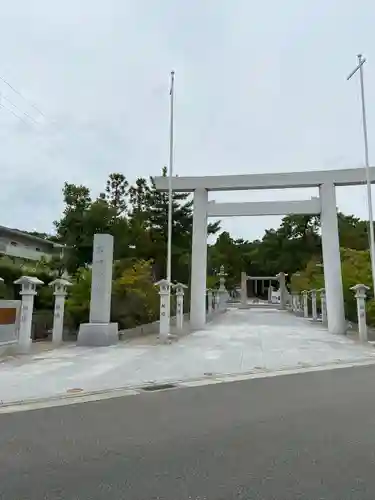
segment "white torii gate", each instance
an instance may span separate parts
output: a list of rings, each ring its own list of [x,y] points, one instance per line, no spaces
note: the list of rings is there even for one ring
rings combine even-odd
[[[197,177],[172,177],[172,191],[185,192],[194,192],[193,230],[192,239],[191,298],[190,311],[190,320],[193,328],[203,328],[206,321],[205,299],[206,289],[207,255],[207,217],[239,216],[303,214],[313,214],[320,213],[321,217],[322,247],[326,296],[328,328],[331,333],[345,333],[345,321],[336,202],[335,186],[345,186],[366,184],[365,171],[361,168],[350,169],[264,174],[228,175]],[[223,203],[208,202],[208,191],[225,191],[273,189],[302,188],[319,187],[319,198],[302,201],[277,202]],[[164,191],[168,191],[168,178],[159,176],[154,178],[156,189]],[[370,167],[371,182],[375,183],[375,167]]]
[[[268,291],[268,301],[271,302],[272,298],[272,281],[277,281],[280,285],[280,291],[281,299],[280,304],[281,308],[285,308],[286,302],[285,278],[285,274],[282,272],[275,276],[250,276],[245,273],[247,272],[241,272],[241,303],[244,307],[247,303],[247,281],[255,281],[255,293],[257,293],[257,289],[256,285],[258,281],[262,281],[262,290],[264,286],[264,282],[269,282]]]

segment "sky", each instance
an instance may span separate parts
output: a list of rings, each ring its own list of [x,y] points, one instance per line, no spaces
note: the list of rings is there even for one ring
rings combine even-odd
[[[157,175],[168,162],[169,72],[175,70],[175,173],[179,175],[204,175],[283,172],[362,167],[364,162],[359,83],[358,75],[347,83],[346,77],[356,65],[358,52],[366,55],[365,78],[370,158],[375,165],[375,57],[373,38],[375,7],[371,0],[262,1],[240,0],[68,0],[61,2],[46,0],[2,0],[0,22],[0,157],[2,177],[0,201],[1,224],[21,229],[51,232],[63,209],[62,188],[65,181],[87,185],[95,196],[103,191],[108,173],[120,171],[133,183],[137,176]],[[224,218],[222,226],[236,238],[254,239],[262,236],[266,228],[279,226],[280,217]],[[218,201],[287,200],[310,198],[318,193],[313,190],[214,193],[209,197]],[[365,187],[337,188],[338,207],[343,212],[366,218],[367,211]]]

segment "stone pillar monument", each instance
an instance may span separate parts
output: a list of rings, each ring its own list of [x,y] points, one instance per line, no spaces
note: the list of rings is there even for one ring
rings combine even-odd
[[[118,342],[118,324],[110,322],[111,297],[112,285],[113,245],[113,236],[106,234],[94,234],[93,251],[92,276],[90,310],[89,323],[81,324],[79,330],[77,344],[83,346],[106,346],[114,344]]]
[[[21,314],[19,334],[18,349],[19,353],[26,353],[30,351],[32,342],[31,336],[32,330],[32,321],[34,302],[34,298],[37,293],[36,290],[36,286],[44,284],[42,281],[35,277],[23,276],[13,282],[17,284],[21,285],[21,289],[20,294],[22,298],[21,309]]]
[[[53,325],[52,336],[52,342],[57,345],[61,343],[63,339],[63,332],[64,314],[65,300],[67,293],[67,287],[72,285],[70,282],[62,278],[58,278],[48,284],[54,287],[54,293],[55,298],[54,313]]]
[[[321,215],[321,232],[325,287],[326,293],[328,329],[330,333],[344,334],[346,330],[346,322],[345,318],[341,266],[338,230],[337,213],[335,187],[332,183],[328,183],[320,185]]]
[[[367,342],[368,338],[367,330],[366,317],[366,310],[365,306],[366,292],[370,288],[363,284],[358,284],[350,288],[355,292],[355,297],[357,301],[357,307],[358,327],[359,337],[362,342]]]

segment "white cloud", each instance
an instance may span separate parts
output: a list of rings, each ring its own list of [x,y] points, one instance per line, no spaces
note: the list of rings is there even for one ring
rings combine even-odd
[[[0,91],[18,107],[2,102],[16,113],[28,112],[39,123],[28,126],[0,108],[0,140],[3,184],[0,205],[2,224],[28,229],[49,230],[62,209],[61,190],[64,181],[88,184],[96,193],[103,189],[106,177],[112,171],[122,170],[132,181],[138,175],[156,174],[168,159],[168,97],[170,69],[176,70],[176,172],[182,175],[273,172],[358,166],[363,163],[358,81],[345,82],[345,77],[355,64],[357,51],[372,50],[373,10],[371,0],[363,0],[360,10],[354,0],[337,0],[312,2],[267,0],[256,4],[247,0],[131,0],[68,0],[61,2],[18,0],[3,6],[0,24],[0,43],[3,48],[0,74],[45,112],[45,119],[1,82]],[[236,236],[258,237],[269,224],[277,224],[278,219],[259,218],[252,220],[232,220],[224,223]],[[374,131],[375,71],[370,52],[365,54],[370,58],[366,68],[366,92],[369,114],[370,155],[375,149]],[[337,190],[340,209],[363,216],[367,213],[362,188]],[[305,192],[280,194],[263,192],[244,194],[245,199],[305,198]],[[217,199],[233,199],[233,195],[221,194]]]

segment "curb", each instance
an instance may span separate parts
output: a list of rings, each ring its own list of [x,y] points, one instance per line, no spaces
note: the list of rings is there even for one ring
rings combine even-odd
[[[91,391],[83,391],[79,393],[62,394],[40,398],[33,398],[0,403],[0,414],[35,410],[39,409],[77,404],[137,395],[149,392],[163,392],[169,390],[198,387],[208,385],[236,382],[255,379],[261,379],[282,376],[324,371],[347,368],[373,366],[375,365],[375,360],[368,360],[345,362],[338,361],[334,363],[318,365],[302,365],[299,367],[282,369],[269,371],[260,369],[242,373],[210,374],[204,377],[194,378],[186,380],[171,381],[153,381],[137,386],[126,386],[110,389],[106,389]],[[153,386],[160,386],[160,389],[150,390]]]

